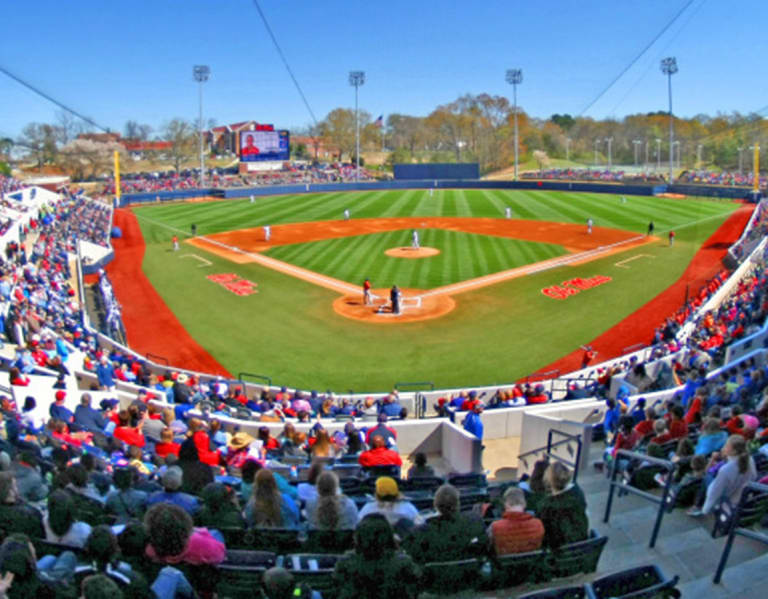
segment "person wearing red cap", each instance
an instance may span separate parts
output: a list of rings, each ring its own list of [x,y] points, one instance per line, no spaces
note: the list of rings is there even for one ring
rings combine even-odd
[[[66,397],[66,391],[62,390],[58,390],[55,395],[55,402],[49,407],[49,414],[53,419],[62,421],[68,423],[72,423],[74,420],[74,414],[64,404]]]

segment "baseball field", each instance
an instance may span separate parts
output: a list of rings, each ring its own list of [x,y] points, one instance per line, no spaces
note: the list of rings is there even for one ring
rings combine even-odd
[[[430,382],[443,387],[508,383],[547,367],[624,323],[611,342],[614,349],[645,341],[668,313],[632,320],[632,315],[660,295],[676,294],[672,306],[682,305],[686,284],[694,290],[719,269],[719,258],[740,233],[750,210],[737,203],[720,200],[514,190],[379,190],[366,192],[324,193],[154,205],[118,210],[115,219],[125,235],[115,243],[117,257],[108,269],[122,304],[130,345],[141,352],[166,357],[171,364],[231,374],[250,373],[269,376],[274,383],[308,389],[383,391],[400,382]],[[390,286],[401,288],[403,311],[397,316],[390,311]],[[373,285],[373,304],[363,304],[361,286],[367,276]],[[420,249],[410,248],[414,229],[418,232]],[[180,250],[172,250],[172,236],[180,238]],[[672,246],[667,232],[676,232]]]

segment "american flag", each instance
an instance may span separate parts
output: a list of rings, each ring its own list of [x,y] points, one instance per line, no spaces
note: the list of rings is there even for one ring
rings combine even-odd
[[[378,128],[382,128],[383,126],[383,115],[381,115],[373,122],[374,126]]]

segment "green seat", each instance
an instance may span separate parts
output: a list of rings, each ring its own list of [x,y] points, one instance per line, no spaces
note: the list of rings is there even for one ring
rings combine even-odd
[[[609,538],[600,535],[592,529],[587,540],[581,541],[564,545],[552,553],[549,560],[549,575],[553,578],[566,577],[582,573],[591,573],[596,571],[599,559]]]
[[[423,565],[422,590],[442,595],[451,594],[478,587],[481,580],[480,571],[484,561],[480,559],[475,558],[463,560],[440,562],[431,562]]]

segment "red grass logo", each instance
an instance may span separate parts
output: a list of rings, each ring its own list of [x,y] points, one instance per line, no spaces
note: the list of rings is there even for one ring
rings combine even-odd
[[[611,277],[601,275],[597,275],[589,278],[576,278],[562,282],[561,285],[555,285],[541,289],[541,292],[548,297],[555,299],[563,300],[570,296],[578,294],[581,291],[593,288],[611,281]]]
[[[211,281],[220,285],[239,296],[247,296],[258,292],[257,288],[257,283],[248,280],[242,279],[236,274],[228,273],[224,274],[220,274],[208,275],[206,278]]]

